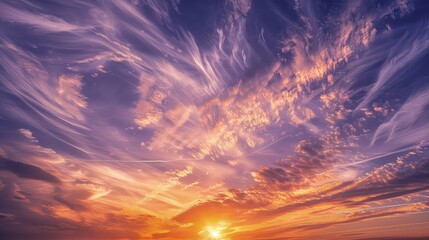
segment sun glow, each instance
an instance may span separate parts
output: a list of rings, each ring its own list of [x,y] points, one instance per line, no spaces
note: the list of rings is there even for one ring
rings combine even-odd
[[[220,233],[219,230],[209,230],[210,237],[213,239],[218,239],[220,237]]]
[[[220,222],[214,225],[210,225],[205,227],[204,228],[199,234],[205,239],[219,240],[223,239],[227,239],[226,237],[227,233],[225,232],[229,224],[223,221]]]

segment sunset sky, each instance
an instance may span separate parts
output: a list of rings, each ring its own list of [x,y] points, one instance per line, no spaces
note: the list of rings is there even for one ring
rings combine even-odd
[[[16,1],[2,0],[0,4],[0,240],[101,240],[152,239],[175,240],[394,239],[429,239],[429,1],[386,0],[380,1],[320,1],[180,0],[166,1],[112,0]]]

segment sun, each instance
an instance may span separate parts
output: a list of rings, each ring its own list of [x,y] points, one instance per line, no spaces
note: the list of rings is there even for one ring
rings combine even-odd
[[[227,232],[228,227],[230,224],[224,221],[221,221],[217,223],[212,225],[206,225],[198,234],[202,236],[202,239],[208,240],[209,239],[214,240],[218,240],[229,239],[225,237],[228,235],[228,230]]]
[[[211,238],[216,239],[218,239],[220,237],[220,233],[219,230],[209,230],[209,234]]]

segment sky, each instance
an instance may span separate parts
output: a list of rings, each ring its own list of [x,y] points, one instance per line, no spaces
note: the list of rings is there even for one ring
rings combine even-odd
[[[345,239],[429,239],[429,1],[300,1],[201,0],[145,1],[131,0],[91,1],[79,0],[57,1],[0,1],[0,235],[9,240],[39,239],[82,240],[168,239],[228,240]]]

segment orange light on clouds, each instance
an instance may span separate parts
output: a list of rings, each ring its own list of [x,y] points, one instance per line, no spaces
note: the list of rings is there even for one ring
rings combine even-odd
[[[386,1],[381,4],[368,1],[278,1],[226,0],[203,5],[200,1],[109,1],[107,5],[98,1],[56,1],[55,5],[35,0],[18,1],[0,0],[0,229],[1,239],[25,240],[30,239],[88,239],[237,240],[260,239],[429,239],[429,120],[429,80],[429,68],[425,68],[429,57],[429,1]]]

